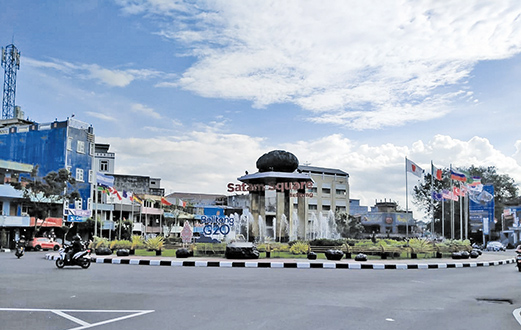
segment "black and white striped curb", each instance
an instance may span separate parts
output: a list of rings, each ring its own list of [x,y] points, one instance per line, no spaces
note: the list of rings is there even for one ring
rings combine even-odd
[[[265,262],[259,261],[218,261],[168,260],[146,259],[114,258],[100,258],[92,257],[91,261],[96,263],[105,264],[139,265],[156,266],[185,267],[210,267],[233,268],[287,268],[308,269],[312,268],[323,269],[372,269],[376,270],[393,269],[401,270],[414,269],[436,269],[459,268],[467,268],[484,267],[504,265],[514,263],[514,258],[510,259],[486,262],[426,263],[404,264],[390,264],[352,263],[318,262],[285,262],[269,261]],[[56,260],[58,256],[47,254],[45,259],[52,260]]]

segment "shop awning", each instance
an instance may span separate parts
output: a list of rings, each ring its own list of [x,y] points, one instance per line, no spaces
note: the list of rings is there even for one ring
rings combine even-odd
[[[61,218],[56,218],[48,217],[50,218],[46,218],[45,223],[42,219],[38,219],[36,223],[37,226],[46,227],[62,227],[63,221],[63,219]],[[35,218],[33,217],[31,217],[31,226],[35,226]]]

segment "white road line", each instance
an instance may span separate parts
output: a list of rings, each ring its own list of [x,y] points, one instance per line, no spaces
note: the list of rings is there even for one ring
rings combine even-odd
[[[58,315],[71,321],[83,326],[90,326],[90,324],[89,323],[77,318],[67,314],[59,310],[52,310],[53,313]]]
[[[62,317],[67,319],[80,325],[80,327],[76,327],[67,330],[77,330],[86,329],[102,325],[119,321],[138,316],[144,315],[150,313],[155,312],[155,310],[86,310],[64,309],[60,310],[56,309],[41,309],[19,308],[0,308],[0,311],[28,312],[51,312]],[[67,314],[72,312],[81,313],[131,313],[131,314],[111,319],[96,323],[90,324],[82,320]]]
[[[513,315],[517,322],[521,325],[521,308],[519,308],[513,311]]]

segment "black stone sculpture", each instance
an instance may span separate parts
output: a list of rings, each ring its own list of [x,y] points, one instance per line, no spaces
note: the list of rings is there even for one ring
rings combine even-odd
[[[335,250],[331,249],[324,252],[327,259],[328,260],[333,260],[337,261],[341,260],[344,254],[341,250]]]
[[[299,162],[296,156],[289,152],[282,150],[274,150],[263,155],[257,160],[256,165],[259,172],[267,172],[271,171],[282,172],[287,172],[292,173],[298,168]]]
[[[116,253],[117,256],[129,256],[130,254],[130,250],[128,249],[118,249]]]
[[[105,247],[102,247],[95,249],[95,254],[98,255],[110,255],[114,252],[109,248]]]
[[[181,248],[176,250],[176,258],[187,258],[193,256],[193,253],[189,250],[185,248]]]
[[[225,257],[228,259],[258,259],[260,254],[256,247],[253,243],[245,242],[235,242],[229,244],[226,246]]]
[[[363,254],[364,253],[360,253],[355,256],[355,261],[367,261],[367,255]]]

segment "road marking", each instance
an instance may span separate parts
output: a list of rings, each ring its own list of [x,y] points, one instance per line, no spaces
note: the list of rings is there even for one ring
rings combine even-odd
[[[513,315],[518,323],[521,325],[521,308],[519,308],[513,311]]]
[[[91,310],[53,309],[41,309],[19,308],[0,308],[0,311],[28,312],[51,312],[57,315],[67,319],[81,326],[73,328],[67,330],[78,330],[92,328],[97,326],[115,322],[138,316],[144,315],[150,313],[155,312],[155,310]],[[66,313],[131,313],[131,314],[95,323],[91,324],[87,322]]]

